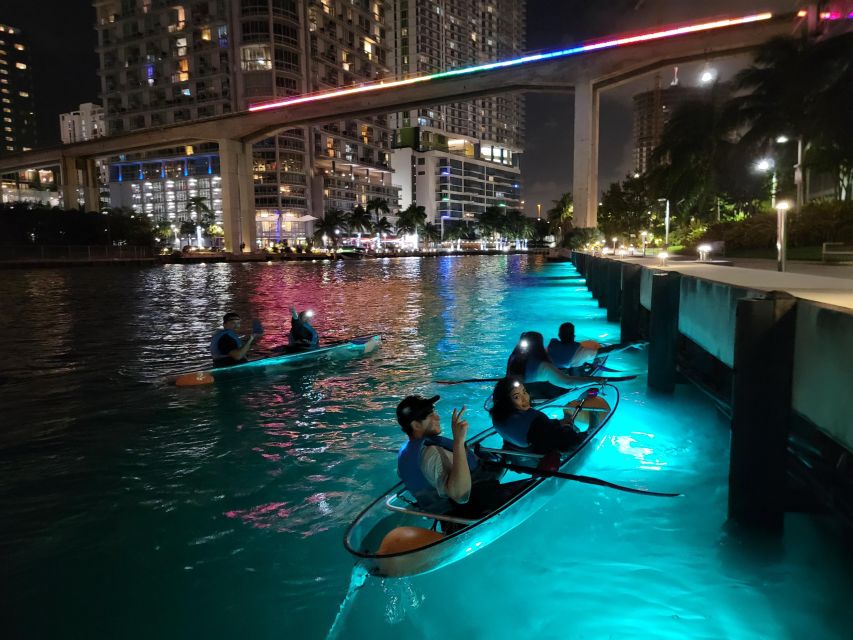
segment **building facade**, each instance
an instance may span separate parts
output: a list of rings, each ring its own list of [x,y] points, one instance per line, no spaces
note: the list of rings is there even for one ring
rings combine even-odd
[[[380,79],[389,74],[385,22],[388,2],[365,0],[207,0],[185,3],[174,0],[96,0],[102,85],[107,131],[116,133],[216,116],[246,109],[254,103]],[[348,210],[375,197],[386,199],[392,208],[398,207],[398,189],[392,185],[390,159],[392,132],[385,116],[286,130],[255,145],[253,171],[259,244],[304,240],[311,232],[308,215],[319,219],[329,208]],[[195,178],[198,192],[202,181],[210,180],[211,209],[221,218],[221,195],[213,184],[219,165],[211,160],[212,174],[182,149],[164,150],[160,157],[127,157],[119,159],[117,166],[147,165],[167,167],[158,179],[156,170],[129,171],[118,187],[119,169],[111,168],[111,187],[123,203],[136,192],[133,208],[146,210],[146,191],[164,193],[151,201],[150,216],[174,221],[188,214],[180,209],[181,193],[193,191],[183,178]],[[200,159],[217,155],[215,144],[192,149]],[[172,165],[186,160],[188,174],[169,177]]]
[[[91,103],[82,103],[77,111],[60,114],[60,136],[63,144],[69,144],[94,139],[105,135],[104,112],[102,106]]]
[[[409,110],[392,116],[396,132],[394,156],[395,182],[401,187],[403,204],[412,202],[425,207],[429,220],[444,227],[472,219],[490,206],[521,208],[521,176],[518,162],[524,139],[524,115],[523,96],[502,95],[463,102]],[[400,78],[425,75],[456,68],[516,57],[525,50],[526,3],[522,0],[394,0],[393,33],[395,74]]]
[[[37,140],[36,133],[32,70],[29,41],[21,30],[11,26],[0,24],[0,125],[0,154],[18,151],[26,151],[36,147]]]
[[[675,83],[663,88],[661,84],[660,75],[655,78],[655,89],[633,96],[633,135],[634,145],[633,154],[635,173],[644,174],[651,168],[651,157],[656,147],[660,144],[663,131],[673,112],[683,103],[698,99],[707,99],[708,92],[699,87],[689,87]]]

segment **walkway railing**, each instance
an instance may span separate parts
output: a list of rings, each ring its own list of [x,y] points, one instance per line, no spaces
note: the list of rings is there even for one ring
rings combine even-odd
[[[16,245],[12,246],[0,245],[0,261],[11,261],[20,262],[31,261],[35,262],[42,261],[104,261],[127,260],[154,259],[154,247],[144,246],[72,245]]]

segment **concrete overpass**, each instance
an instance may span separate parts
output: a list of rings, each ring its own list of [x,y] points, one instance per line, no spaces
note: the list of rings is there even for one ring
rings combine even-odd
[[[466,100],[480,96],[521,91],[573,92],[575,101],[573,190],[576,226],[595,227],[598,192],[598,116],[599,94],[602,90],[662,67],[691,61],[729,56],[749,51],[774,36],[791,34],[803,24],[802,18],[792,13],[778,15],[764,13],[734,18],[712,19],[686,25],[660,28],[648,33],[620,35],[558,51],[529,54],[519,59],[454,70],[435,75],[374,83],[253,106],[248,111],[52,148],[12,154],[0,158],[0,174],[31,168],[59,165],[64,202],[75,202],[78,191],[82,187],[86,209],[97,209],[99,196],[94,160],[123,154],[212,141],[219,145],[226,249],[233,251],[243,242],[253,249],[256,236],[252,174],[252,144],[281,130],[343,119],[405,110],[410,108]]]

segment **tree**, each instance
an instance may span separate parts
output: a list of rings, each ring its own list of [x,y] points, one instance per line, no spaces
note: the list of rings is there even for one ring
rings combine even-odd
[[[487,237],[500,238],[503,233],[507,230],[508,224],[506,213],[504,208],[497,206],[490,206],[482,213],[477,216],[477,225],[479,229],[481,237]]]
[[[413,202],[405,209],[399,212],[397,223],[397,230],[398,234],[410,234],[417,233],[424,225],[427,219],[425,207],[420,206]]]
[[[557,200],[553,201],[554,206],[547,211],[547,216],[550,226],[551,231],[557,238],[558,243],[561,245],[573,228],[573,197],[571,192],[566,192]]]
[[[430,222],[426,222],[423,226],[422,231],[424,241],[429,244],[437,243],[441,241],[441,230],[440,226]]]
[[[357,242],[360,246],[360,233],[369,233],[372,228],[372,221],[370,216],[364,208],[360,205],[356,205],[349,217],[348,221],[350,230],[358,234],[358,238]]]
[[[194,220],[182,220],[179,229],[180,236],[186,240],[186,244],[191,244],[196,234],[198,226]]]
[[[393,228],[391,224],[385,216],[383,216],[378,220],[376,221],[372,227],[372,231],[380,236],[384,234],[387,235],[393,233]]]
[[[516,239],[531,239],[534,235],[534,225],[532,220],[526,216],[522,211],[516,210],[511,210],[506,213],[507,228],[507,233]]]
[[[341,234],[348,232],[348,226],[346,213],[339,209],[329,209],[324,216],[324,217],[315,222],[314,239],[323,243],[323,237],[326,236],[326,242],[331,242],[334,248],[337,248]]]
[[[603,195],[598,214],[598,226],[608,239],[613,236],[629,236],[633,234],[639,237],[640,231],[649,229],[650,223],[650,212],[656,208],[656,203],[649,197],[643,177],[628,176],[622,183],[612,183]]]
[[[804,153],[804,160],[817,168],[832,168],[839,182],[839,195],[843,184],[851,179],[851,157],[853,153],[853,136],[850,131],[849,120],[853,74],[853,34],[849,33],[816,41],[805,37],[781,37],[770,40],[759,49],[753,65],[739,73],[735,80],[737,90],[749,92],[732,101],[740,125],[747,127],[740,142],[755,149],[767,148],[781,134],[795,140]]]
[[[368,200],[366,207],[367,214],[374,213],[377,221],[380,219],[380,214],[387,216],[390,212],[387,201],[379,197],[375,197]]]
[[[451,224],[445,226],[443,240],[457,243],[457,248],[461,248],[461,240],[466,239],[470,236],[471,232],[467,225],[463,223],[459,224]]]

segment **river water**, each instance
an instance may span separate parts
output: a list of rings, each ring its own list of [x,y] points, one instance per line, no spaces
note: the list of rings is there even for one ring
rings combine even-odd
[[[617,341],[618,326],[607,323],[573,267],[522,255],[309,263],[174,265],[146,269],[111,267],[4,272],[0,285],[5,356],[0,363],[0,536],[4,638],[327,638],[373,638],[850,638],[853,557],[830,519],[790,514],[781,541],[749,536],[725,524],[728,426],[701,394],[684,385],[672,397],[649,394],[643,377],[620,386],[624,397],[603,442],[581,472],[628,485],[685,493],[678,500],[638,496],[569,483],[545,509],[488,548],[442,570],[406,580],[359,580],[341,543],[344,529],[364,505],[395,481],[394,452],[401,440],[393,409],[406,393],[442,393],[439,407],[446,427],[451,408],[467,405],[472,434],[486,427],[487,384],[438,386],[435,380],[499,376],[521,330],[540,330],[549,338],[566,319],[576,322],[578,336]],[[385,340],[380,351],[362,358],[330,360],[206,387],[177,388],[166,383],[167,373],[205,365],[208,340],[227,310],[261,320],[266,330],[257,352],[278,344],[292,304],[317,311],[316,325],[324,338],[381,332]],[[631,350],[608,363],[623,370],[642,369],[646,353]]]

